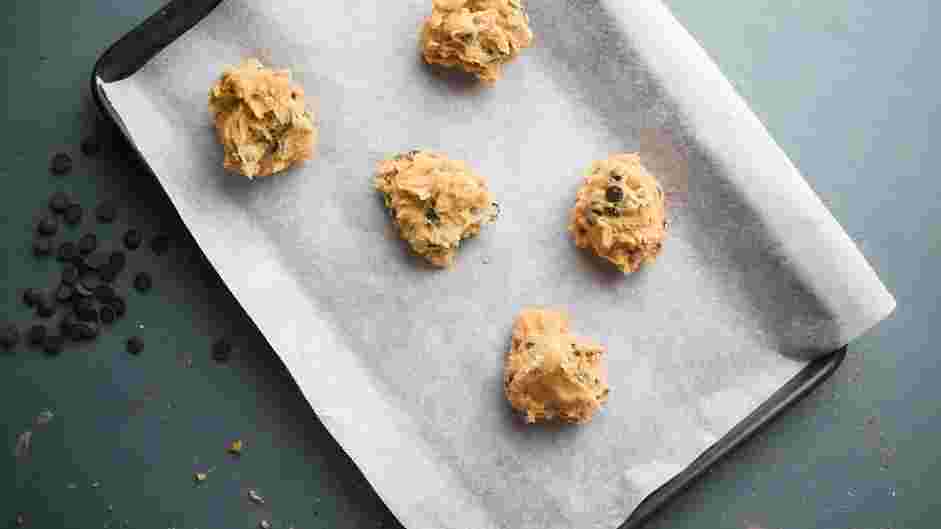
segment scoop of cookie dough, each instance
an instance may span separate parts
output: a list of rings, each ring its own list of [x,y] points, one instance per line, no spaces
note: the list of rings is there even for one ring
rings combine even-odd
[[[658,182],[643,166],[638,154],[616,154],[605,160],[595,161],[577,194],[575,207],[571,211],[569,229],[578,247],[587,248],[612,263],[624,273],[634,272],[644,264],[652,263],[660,252],[666,233],[666,218],[664,194]]]
[[[274,70],[266,68],[256,59],[247,59],[237,66],[228,68],[209,91],[209,108],[213,115],[218,138],[224,149],[224,168],[237,171],[251,179],[257,176],[267,176],[285,169],[297,162],[311,158],[317,139],[317,131],[311,114],[306,108],[303,88],[291,81],[290,70]]]
[[[425,20],[421,35],[421,45],[426,62],[451,67],[459,67],[484,81],[492,82],[500,79],[502,66],[516,57],[521,50],[531,45],[533,36],[528,24],[528,17],[520,0],[434,0],[432,15]]]
[[[497,215],[497,206],[487,188],[486,180],[472,171],[466,163],[449,159],[443,155],[431,152],[413,151],[380,162],[374,182],[375,187],[381,192],[399,230],[400,236],[408,242],[413,251],[435,266],[447,267],[452,264],[460,242],[479,233],[482,225],[494,221]]]
[[[505,361],[504,384],[505,394],[512,407],[523,415],[527,423],[556,420],[573,423],[587,423],[607,399],[609,391],[603,362],[604,346],[570,334],[568,316],[555,310],[527,308],[518,315],[513,328],[512,343]]]

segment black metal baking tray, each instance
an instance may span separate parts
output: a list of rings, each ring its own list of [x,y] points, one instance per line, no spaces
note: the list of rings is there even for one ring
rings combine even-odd
[[[619,529],[636,529],[717,463],[791,406],[809,394],[836,371],[846,356],[846,346],[828,355],[817,359],[809,364],[674,478],[649,495],[633,512]],[[98,83],[119,81],[133,74],[164,48],[208,15],[222,0],[172,0],[166,6],[133,29],[107,49],[96,62],[91,79],[91,92],[102,116],[124,129],[98,88]]]

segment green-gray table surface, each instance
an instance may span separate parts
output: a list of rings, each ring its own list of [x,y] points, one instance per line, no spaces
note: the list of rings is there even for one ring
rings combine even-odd
[[[5,108],[0,169],[4,189],[0,196],[0,319],[25,324],[31,315],[19,300],[22,287],[49,285],[60,269],[53,259],[36,261],[30,254],[31,228],[47,197],[55,190],[68,190],[87,207],[83,228],[60,230],[59,238],[75,238],[95,223],[90,212],[98,201],[111,197],[122,205],[117,223],[95,229],[107,239],[133,225],[149,236],[161,232],[172,236],[171,252],[156,259],[144,248],[131,255],[129,271],[149,270],[156,284],[148,294],[128,294],[129,315],[96,341],[51,357],[21,346],[13,353],[0,353],[0,528],[22,511],[30,528],[132,527],[137,528],[252,528],[265,518],[281,529],[396,527],[387,509],[310,411],[279,361],[205,262],[155,182],[107,127],[97,124],[87,85],[94,60],[108,45],[161,6],[162,0],[14,0],[4,4],[0,44]],[[724,461],[646,526],[652,528],[927,528],[941,525],[940,373],[936,342],[941,261],[941,178],[929,166],[939,120],[940,4],[931,0],[892,2],[869,0],[728,0],[724,2],[668,0],[676,15],[708,50],[864,252],[900,302],[891,319],[850,346],[847,361],[830,381]],[[15,439],[43,408],[55,411],[54,420],[34,432],[30,458],[13,458]],[[210,343],[219,336],[230,336],[237,347],[230,363],[218,366],[210,359]],[[76,163],[70,176],[52,176],[46,166],[55,151],[70,152]],[[106,147],[97,158],[81,156],[78,145],[88,134],[98,136]],[[124,352],[123,340],[134,333],[144,338],[147,347],[138,358]],[[245,440],[244,454],[237,460],[224,452],[233,438]],[[265,506],[254,506],[245,495],[251,487],[267,499]],[[211,470],[207,482],[194,487],[193,471]]]

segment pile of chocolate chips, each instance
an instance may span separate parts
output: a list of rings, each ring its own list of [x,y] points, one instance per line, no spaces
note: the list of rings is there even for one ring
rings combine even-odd
[[[132,252],[143,246],[144,238],[139,230],[132,228],[126,231],[113,248],[107,249],[96,233],[86,232],[76,240],[55,241],[62,223],[71,226],[79,226],[85,216],[84,208],[64,191],[57,191],[50,196],[37,224],[32,246],[36,259],[55,258],[61,265],[61,273],[45,289],[27,288],[22,292],[22,302],[34,309],[36,321],[22,328],[12,323],[0,323],[0,350],[12,350],[22,341],[51,355],[60,354],[68,342],[90,341],[96,339],[104,329],[127,314],[127,301],[114,283],[123,273],[127,264],[126,252]],[[111,224],[117,219],[119,207],[112,201],[104,201],[95,207],[94,216],[100,224]],[[57,153],[50,160],[50,172],[57,175],[68,174],[72,168],[72,158],[64,153]],[[212,345],[212,359],[219,363],[227,362],[232,351],[232,345],[225,339],[219,339]],[[149,248],[157,257],[166,254],[171,244],[167,235],[157,234],[150,241]],[[154,284],[149,272],[135,273],[131,285],[142,294],[149,291]],[[139,336],[131,336],[125,342],[127,351],[135,356],[144,350],[144,342]],[[101,150],[96,140],[89,138],[82,142],[81,151],[88,156],[94,156]],[[54,324],[48,320],[58,319]]]
[[[76,240],[54,241],[61,220],[70,225],[79,225],[84,215],[83,207],[62,191],[53,194],[48,201],[48,211],[43,214],[37,225],[33,245],[35,258],[47,258],[53,254],[61,266],[61,273],[45,288],[28,288],[23,292],[22,301],[35,310],[36,319],[49,320],[58,316],[56,324],[39,321],[25,329],[25,340],[49,354],[59,354],[68,341],[79,342],[93,340],[99,336],[103,329],[127,313],[127,300],[114,286],[115,280],[122,275],[127,263],[126,251],[133,251],[140,246],[141,233],[133,229],[123,234],[123,248],[105,249],[94,232],[85,233]],[[117,217],[117,205],[107,200],[95,209],[98,223],[112,223]],[[19,342],[20,331],[15,325],[6,325],[3,330],[3,347],[11,348]],[[137,276],[148,276],[144,271]]]
[[[124,271],[127,264],[126,251],[134,251],[142,245],[143,235],[136,229],[128,230],[114,248],[107,249],[96,233],[90,232],[84,233],[76,240],[56,240],[56,236],[61,234],[60,225],[79,226],[85,216],[84,208],[65,192],[57,191],[50,196],[37,224],[32,246],[34,256],[38,259],[54,257],[61,265],[61,272],[44,288],[27,288],[22,293],[22,302],[34,309],[36,320],[22,329],[11,323],[0,325],[0,348],[11,349],[17,346],[21,340],[50,354],[59,354],[67,343],[95,340],[106,327],[125,316],[127,309],[126,297],[113,285]],[[118,216],[118,207],[113,201],[103,201],[94,210],[95,219],[102,224],[111,224]],[[72,168],[71,157],[60,152],[52,157],[49,169],[55,174],[67,174]],[[133,281],[134,287],[143,292],[150,289],[152,281],[147,272],[139,272]],[[143,341],[136,336],[127,340],[129,351],[137,355],[143,348]],[[169,245],[165,235],[157,235],[154,239],[158,250],[163,253]],[[86,155],[93,155],[86,147],[93,140],[85,140],[82,150]]]

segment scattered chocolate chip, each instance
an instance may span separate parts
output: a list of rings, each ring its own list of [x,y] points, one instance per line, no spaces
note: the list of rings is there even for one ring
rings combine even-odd
[[[79,320],[88,322],[89,321],[98,321],[98,314],[93,301],[89,298],[84,298],[76,301],[74,308],[75,315]]]
[[[59,191],[50,196],[49,203],[49,208],[56,213],[64,213],[71,204],[71,199],[65,192]]]
[[[82,140],[80,145],[81,151],[85,156],[92,157],[98,155],[101,149],[101,144],[93,137],[87,137]]]
[[[425,216],[428,221],[432,223],[436,223],[440,221],[440,218],[434,208],[428,208],[425,212]]]
[[[71,285],[75,283],[78,279],[80,274],[78,267],[73,263],[66,263],[63,268],[61,275],[61,279],[63,283]]]
[[[71,225],[75,225],[81,222],[84,213],[83,209],[80,204],[74,203],[68,206],[64,213],[64,218],[67,224]]]
[[[124,244],[126,248],[130,250],[134,250],[138,248],[142,243],[143,239],[141,232],[135,229],[130,229],[124,234],[123,239]]]
[[[55,305],[50,297],[45,294],[41,295],[36,304],[36,313],[39,318],[48,318],[54,315],[56,310]]]
[[[66,283],[61,283],[57,289],[55,295],[57,300],[61,303],[65,303],[71,300],[72,296],[73,298],[74,291],[73,287]]]
[[[24,527],[26,524],[26,517],[24,513],[20,512],[18,512],[15,517],[15,523],[16,527]]]
[[[144,341],[139,337],[134,336],[128,339],[126,343],[126,348],[128,353],[135,355],[141,353],[144,347]]]
[[[109,264],[117,270],[119,271],[123,269],[126,264],[126,257],[124,253],[120,251],[113,251],[109,256]]]
[[[90,291],[93,292],[100,286],[102,286],[103,283],[97,271],[89,270],[82,276],[81,281],[82,286],[83,286]]]
[[[71,335],[73,326],[76,322],[74,315],[68,312],[59,322],[58,327],[60,331],[63,335]]]
[[[37,232],[43,236],[49,236],[53,235],[58,231],[59,223],[56,217],[50,214],[48,215],[44,215],[37,224]]]
[[[111,307],[114,311],[116,316],[119,318],[124,316],[126,312],[126,304],[124,300],[120,297],[116,297],[107,301],[107,306]]]
[[[17,345],[20,340],[20,334],[18,328],[12,324],[0,325],[0,348],[9,349]]]
[[[79,296],[83,298],[87,298],[93,296],[93,291],[87,288],[83,283],[84,282],[79,281],[74,285],[75,293]]]
[[[624,197],[623,189],[619,186],[614,185],[607,187],[605,195],[607,201],[612,202],[620,202]]]
[[[30,344],[38,346],[38,345],[42,345],[47,333],[47,330],[45,326],[40,324],[35,324],[30,327],[28,331],[28,340]]]
[[[134,288],[140,292],[146,292],[150,290],[152,286],[152,279],[150,275],[146,272],[140,272],[134,277],[133,284]]]
[[[53,174],[62,175],[71,171],[72,167],[72,159],[67,153],[56,153],[52,158],[50,162],[50,170]]]
[[[604,212],[605,210],[605,215],[610,216],[618,216],[618,210],[614,207],[610,206],[606,206]]]
[[[43,342],[43,347],[44,351],[48,354],[53,355],[61,353],[64,343],[64,337],[57,335],[47,335]]]
[[[109,256],[102,252],[96,252],[85,257],[84,263],[87,269],[94,270],[99,270],[110,263]]]
[[[63,261],[70,261],[76,257],[78,253],[77,248],[75,244],[71,242],[65,242],[60,245],[58,249],[57,256],[58,260]]]
[[[115,310],[111,306],[106,305],[99,308],[99,314],[101,322],[105,324],[110,324],[114,322],[116,318]]]
[[[116,298],[116,293],[112,286],[102,284],[97,287],[93,290],[94,297],[103,302]]]
[[[150,243],[151,250],[157,255],[164,255],[169,249],[170,242],[169,237],[163,234],[159,234],[152,239]]]
[[[117,205],[112,201],[108,200],[101,203],[96,207],[95,213],[98,220],[103,223],[111,223],[117,218]]]
[[[29,307],[34,307],[38,302],[42,294],[38,289],[32,288],[28,288],[24,291],[22,299],[24,303]]]
[[[102,281],[109,283],[114,281],[119,272],[117,268],[110,264],[108,264],[98,269],[99,276]]]
[[[212,346],[212,356],[213,360],[219,363],[224,363],[228,361],[232,350],[232,346],[230,342],[224,338],[219,338]]]
[[[89,321],[84,321],[74,324],[73,330],[78,336],[78,340],[91,340],[98,336],[99,332],[99,327],[97,322]]]
[[[63,329],[62,333],[67,333],[70,339],[77,342],[83,340],[85,335],[81,327],[81,323],[73,320],[67,327],[67,330]]]
[[[78,246],[79,250],[81,254],[86,255],[94,252],[98,245],[98,240],[96,235],[92,233],[89,233],[82,236],[79,241]]]
[[[52,253],[52,240],[44,238],[40,238],[35,240],[33,244],[33,252],[34,256],[39,257],[46,256]]]

